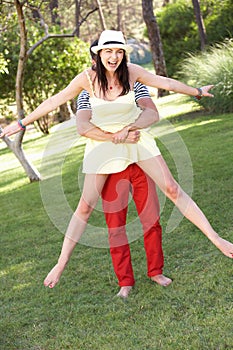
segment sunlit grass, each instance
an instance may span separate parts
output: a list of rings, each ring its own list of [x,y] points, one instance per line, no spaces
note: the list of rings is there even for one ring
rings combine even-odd
[[[0,300],[1,324],[0,348],[4,350],[120,350],[130,349],[171,350],[229,350],[233,349],[232,332],[233,293],[231,284],[232,276],[232,260],[225,257],[190,223],[185,218],[173,232],[167,234],[166,227],[173,206],[168,200],[161,214],[165,260],[164,273],[173,279],[173,284],[166,289],[154,284],[146,277],[146,263],[142,235],[131,246],[132,258],[136,280],[136,284],[131,295],[126,302],[116,297],[118,286],[112,267],[108,249],[98,248],[78,244],[70,262],[56,288],[52,290],[43,288],[43,279],[56,261],[59,254],[64,235],[51,223],[43,204],[38,183],[30,183],[21,167],[15,162],[13,154],[8,149],[1,149],[0,185],[1,220],[0,251]],[[169,119],[188,149],[192,162],[194,187],[193,196],[222,236],[233,241],[233,228],[232,209],[233,205],[232,164],[233,114],[205,115],[194,110],[193,102],[190,107],[184,104],[183,97],[172,95],[157,102],[162,113],[168,115],[167,102],[183,111],[188,111],[186,115],[174,112]],[[66,153],[61,175],[65,195],[72,208],[76,206],[79,196],[77,181],[77,169],[81,163],[83,147],[73,143]],[[54,141],[54,147],[47,156],[49,180],[58,175],[56,166],[63,158],[59,142],[73,142],[75,127],[63,129]],[[41,156],[56,133],[52,129],[51,136],[45,137],[37,134],[27,139],[24,148],[37,167],[41,170]],[[159,146],[172,172],[176,175],[176,165],[164,144],[159,138]],[[103,227],[104,221],[102,213],[95,212],[91,222],[94,227]],[[134,220],[137,213],[130,202],[129,220]],[[58,203],[58,215],[63,219],[62,205]],[[173,133],[163,136],[166,140],[174,137]],[[51,190],[56,193],[56,187],[51,180]],[[142,230],[139,224],[135,230]]]

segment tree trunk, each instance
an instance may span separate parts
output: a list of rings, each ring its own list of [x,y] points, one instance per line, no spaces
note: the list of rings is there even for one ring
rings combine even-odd
[[[117,0],[117,29],[118,31],[122,31],[122,27],[121,22],[122,24],[121,8],[121,1],[119,0]]]
[[[50,0],[49,6],[51,15],[51,20],[53,25],[59,25],[59,26],[61,25],[61,21],[57,11],[58,9],[58,0]]]
[[[162,6],[162,7],[166,6],[169,2],[169,0],[164,0]]]
[[[25,25],[25,21],[22,6],[18,0],[14,0],[17,12],[18,17],[18,21],[20,29],[20,51],[16,79],[16,101],[18,118],[20,119],[24,118],[23,99],[23,82],[25,66],[27,59],[27,33]],[[5,138],[4,140],[8,146],[13,152],[20,162],[25,170],[25,171],[29,178],[30,182],[32,182],[40,180],[40,175],[38,172],[31,164],[27,159],[22,148],[22,142],[24,134],[24,131],[22,131],[15,136],[14,141],[10,141],[9,139]]]
[[[201,45],[201,51],[203,51],[207,42],[206,32],[203,19],[201,13],[199,0],[192,0],[195,15],[197,24],[198,26],[199,33]]]
[[[96,3],[98,7],[98,9],[100,20],[102,30],[105,30],[106,28],[105,18],[104,17],[101,4],[100,0],[96,0]]]
[[[28,161],[22,148],[22,144],[21,140],[23,136],[24,132],[23,130],[15,135],[15,137],[14,141],[12,141],[8,138],[4,136],[3,140],[11,151],[12,151],[24,169],[29,178],[31,183],[32,182],[39,181],[41,178],[40,174],[36,168]]]
[[[67,103],[60,105],[59,110],[58,116],[57,118],[60,123],[70,119],[70,110]]]
[[[154,17],[153,9],[153,5],[152,0],[142,0],[142,3],[143,17],[147,27],[150,44],[152,55],[153,62],[156,74],[159,75],[163,76],[167,76],[166,67],[161,40],[159,27],[155,15]],[[167,95],[168,93],[167,91],[160,89],[158,89],[158,97],[161,97]]]
[[[48,135],[49,133],[49,116],[48,114],[46,115],[41,118],[37,120],[37,125],[38,125],[40,130],[43,134]]]
[[[80,12],[81,4],[81,0],[79,1],[80,0],[75,0],[75,32],[74,32],[77,37],[81,36],[80,35]]]

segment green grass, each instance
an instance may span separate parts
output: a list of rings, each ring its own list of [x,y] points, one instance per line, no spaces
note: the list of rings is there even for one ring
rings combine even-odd
[[[63,234],[54,226],[46,212],[40,192],[40,184],[29,182],[14,156],[1,144],[0,192],[1,208],[1,241],[0,300],[1,324],[0,349],[5,350],[124,350],[129,349],[143,350],[147,349],[154,350],[229,350],[233,348],[232,331],[233,298],[232,285],[232,261],[224,256],[190,223],[185,218],[173,232],[167,232],[166,228],[173,206],[166,200],[161,215],[161,222],[164,229],[163,240],[165,259],[164,273],[173,279],[173,284],[166,289],[154,284],[146,277],[146,263],[142,235],[130,245],[136,280],[134,290],[125,303],[115,296],[118,290],[117,282],[112,267],[108,249],[79,244],[58,285],[52,290],[43,287],[43,280],[58,257],[63,239]],[[162,115],[170,116],[169,121],[176,127],[168,132],[161,132],[158,141],[163,154],[175,176],[180,176],[174,157],[177,148],[172,142],[179,135],[189,151],[193,177],[193,197],[199,204],[221,236],[233,242],[233,226],[232,211],[233,199],[232,176],[232,129],[233,115],[207,115],[195,111],[196,107],[173,94],[157,102]],[[56,179],[62,178],[62,184],[69,206],[74,209],[79,197],[77,175],[82,156],[83,146],[75,143],[65,154],[57,147],[76,134],[74,128],[68,128],[55,140],[57,153],[45,158],[43,153],[50,140],[54,141],[54,131],[48,138],[30,132],[25,140],[24,148],[35,164],[46,176],[44,181],[51,194],[56,193]],[[103,215],[96,210],[92,219],[92,225],[105,228]],[[57,207],[61,222],[65,214],[62,205],[59,213],[59,197],[54,196],[54,203]],[[136,217],[134,206],[130,202],[129,221],[133,221]],[[41,166],[41,158],[48,161],[49,166]],[[169,112],[167,101],[174,107]],[[59,175],[58,164],[63,164]],[[162,120],[159,130],[161,131],[163,124]]]

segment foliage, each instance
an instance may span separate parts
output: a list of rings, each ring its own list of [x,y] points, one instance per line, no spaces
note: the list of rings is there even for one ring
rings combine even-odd
[[[107,249],[100,249],[78,245],[58,285],[53,290],[45,289],[42,283],[47,273],[54,264],[60,251],[63,236],[51,223],[42,204],[38,183],[29,184],[12,153],[5,148],[1,153],[0,183],[1,214],[0,257],[1,301],[0,348],[6,350],[73,350],[77,349],[94,350],[152,349],[173,350],[187,349],[192,350],[229,350],[233,348],[232,333],[232,286],[230,282],[232,275],[232,260],[225,257],[187,220],[183,220],[175,232],[170,234],[163,232],[163,244],[165,255],[165,273],[173,279],[173,284],[166,289],[154,284],[146,277],[146,264],[142,237],[131,245],[132,258],[137,282],[130,297],[124,302],[115,296],[118,290],[118,286],[111,264],[111,259]],[[201,115],[195,117],[183,116],[173,121],[174,125],[188,148],[192,159],[194,171],[194,199],[198,202],[224,238],[232,240],[232,169],[229,165],[232,159],[232,115],[205,116]],[[78,157],[79,147],[74,147],[65,161],[62,178],[64,189],[72,206],[77,203],[77,170],[82,156]],[[49,137],[29,136],[24,145],[26,152],[40,164],[39,157],[43,154]],[[170,209],[169,205],[163,211],[161,217],[163,227],[165,228]],[[103,226],[103,216],[98,214],[95,225]],[[161,147],[165,159],[169,158],[168,151]],[[163,101],[166,108],[169,97]],[[59,157],[59,154],[53,154],[51,158]],[[131,208],[129,214],[132,219]]]
[[[24,87],[25,111],[33,110],[40,102],[63,88],[82,70],[90,63],[88,45],[76,37],[74,38],[54,38],[46,41],[34,50],[33,54],[29,56],[26,66],[24,81]],[[15,100],[15,81],[18,62],[19,49],[18,30],[18,24],[16,15],[13,8],[9,8],[9,16],[6,16],[5,26],[1,33],[0,49],[1,53],[0,60],[0,90],[1,98],[4,99],[4,103],[1,107],[1,113],[7,117],[12,114],[7,106]],[[39,22],[31,18],[31,13],[27,10],[26,24],[28,31],[28,48],[31,47],[44,36],[44,31],[42,30]],[[55,26],[50,28],[50,33],[59,34],[61,29]]]
[[[200,104],[211,111],[220,113],[233,112],[233,40],[228,40],[221,44],[216,44],[215,46],[199,55],[191,55],[185,59],[182,65],[182,69],[180,72],[182,76],[187,82],[196,86],[203,86],[209,84],[213,84],[214,86],[213,92],[215,97],[211,99],[204,98],[200,100]]]
[[[200,52],[200,43],[197,24],[195,20],[193,8],[191,0],[177,0],[177,1],[167,5],[157,12],[157,19],[160,29],[161,36],[168,73],[169,76],[177,77],[176,72],[180,67],[180,65],[184,57],[188,53]],[[231,0],[206,0],[200,2],[201,9],[207,35],[207,40],[209,45],[222,41],[226,38],[231,38],[233,33],[233,19],[232,15],[233,9],[233,4]]]
[[[198,38],[198,33],[197,26],[194,20],[193,15],[193,8],[191,3],[184,0],[180,0],[167,6],[157,13],[157,20],[159,25],[161,37],[164,53],[167,69],[168,76],[176,77],[176,70],[178,65],[180,61],[184,56],[187,51],[193,51],[198,50],[199,45]]]
[[[219,42],[223,42],[225,38],[233,38],[233,15],[232,17],[233,9],[233,4],[232,0],[208,0],[199,3],[201,3],[204,20],[207,34],[207,37],[209,45]]]
[[[19,43],[17,38],[18,34],[17,19],[15,14],[11,13],[9,15],[4,17],[4,25],[0,34],[0,48],[2,63],[6,69],[2,70],[0,73],[0,92],[1,98],[8,98],[11,102],[14,98],[15,94],[15,81],[17,68],[19,49]]]
[[[50,39],[38,47],[29,58],[24,81],[24,95],[26,104],[29,109],[32,110],[45,99],[55,94],[65,87],[74,77],[88,66],[90,66],[89,45],[85,43],[76,37],[74,38],[63,38],[59,39],[59,38]]]

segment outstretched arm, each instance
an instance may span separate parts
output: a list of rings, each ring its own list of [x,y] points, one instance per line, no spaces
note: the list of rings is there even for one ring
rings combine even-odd
[[[28,116],[21,120],[21,126],[17,123],[15,123],[6,127],[2,130],[1,137],[6,136],[10,136],[20,131],[21,129],[43,116],[54,110],[61,105],[70,100],[79,94],[81,90],[85,87],[87,83],[87,79],[85,73],[81,73],[72,80],[67,87],[58,93],[51,97],[47,99],[43,102],[31,113]]]
[[[130,63],[129,66],[129,72],[132,80],[141,82],[143,84],[154,87],[178,93],[185,94],[191,96],[198,96],[199,94],[198,88],[189,86],[177,80],[157,75],[149,72],[140,66]],[[201,87],[202,92],[202,96],[209,97],[214,97],[209,91],[214,85],[208,85]]]

